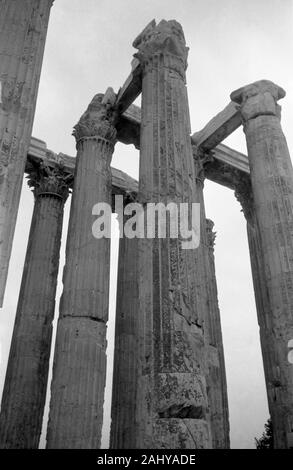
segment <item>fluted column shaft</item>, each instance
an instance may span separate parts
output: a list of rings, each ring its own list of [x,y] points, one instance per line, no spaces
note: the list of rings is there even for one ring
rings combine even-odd
[[[208,369],[207,376],[208,396],[210,408],[212,440],[214,449],[221,448],[230,448],[230,441],[229,432],[230,430],[227,385],[224,353],[220,315],[215,267],[214,250],[215,234],[213,230],[214,223],[207,218],[205,226],[207,233],[207,245],[204,245],[206,251],[207,261],[207,271],[206,284],[208,292],[208,313],[206,326],[207,369]]]
[[[111,416],[112,416],[110,442],[110,448],[115,449],[130,449],[135,447],[136,433],[137,428],[136,421],[136,414],[138,359],[137,343],[138,339],[138,242],[136,238],[131,239],[124,237],[120,239],[118,268],[117,289],[117,298],[115,332],[114,366],[113,371],[112,405]]]
[[[271,82],[263,80],[247,86],[232,93],[231,99],[239,103],[244,125],[250,165],[252,193],[254,204],[254,224],[255,236],[250,232],[250,246],[255,253],[257,249],[261,269],[253,274],[262,279],[255,284],[264,286],[266,293],[265,300],[265,310],[261,312],[260,324],[262,341],[266,337],[265,355],[270,351],[270,358],[265,364],[267,368],[266,377],[270,409],[272,416],[274,435],[274,447],[279,448],[288,448],[293,433],[293,367],[288,360],[288,343],[293,337],[293,170],[287,145],[280,124],[280,107],[276,101],[285,96],[285,91]]]
[[[137,414],[138,429],[136,448],[205,448],[211,446],[205,374],[204,339],[202,311],[198,308],[196,287],[195,250],[182,248],[181,240],[167,234],[167,238],[139,239],[139,343],[140,361],[138,381]],[[190,125],[185,76],[187,50],[181,26],[176,21],[163,21],[157,26],[153,23],[135,40],[134,45],[139,51],[137,55],[143,68],[141,141],[139,201],[143,203],[196,202],[194,169],[190,137]]]
[[[38,447],[42,426],[43,413],[45,404],[52,331],[52,322],[54,317],[55,301],[59,261],[59,254],[61,239],[64,203],[68,195],[68,179],[61,168],[52,170],[42,165],[40,168],[31,168],[29,184],[34,187],[35,202],[19,298],[2,400],[0,420],[0,448],[21,448],[26,449]]]
[[[209,153],[205,153],[193,146],[193,150],[196,184],[196,199],[200,203],[201,233],[201,241],[199,246],[195,253],[196,259],[196,273],[197,305],[201,312],[204,319],[205,357],[205,373],[207,385],[207,391],[209,407],[209,420],[211,429],[212,443],[212,448],[229,448],[230,444],[229,435],[229,419],[227,389],[224,354],[222,336],[220,314],[217,293],[217,284],[215,271],[214,254],[214,245],[215,235],[212,231],[213,226],[213,222],[206,219],[204,195],[205,168],[213,158]]]
[[[110,271],[110,238],[95,238],[92,233],[93,223],[96,219],[92,214],[93,208],[98,202],[108,203],[111,209],[111,194],[112,188],[110,164],[114,147],[116,132],[112,124],[112,113],[110,108],[116,98],[112,90],[104,95],[96,95],[76,126],[74,132],[77,142],[77,158],[66,250],[66,263],[63,276],[64,287],[60,305],[60,315],[57,331],[51,391],[51,399],[47,438],[47,448],[80,448],[97,449],[100,445],[106,372],[106,325],[108,317],[109,277]]]
[[[267,392],[269,410],[274,429],[282,428],[283,424],[279,411],[279,405],[276,399],[278,392],[279,382],[275,380],[278,375],[278,368],[276,360],[275,348],[277,344],[268,314],[271,310],[270,301],[265,278],[264,277],[264,261],[259,230],[255,220],[250,220],[247,224],[247,231],[250,255],[252,275],[254,287],[256,305],[260,330],[260,338]],[[275,445],[277,445],[276,436],[275,438]]]
[[[205,168],[213,158],[209,153],[205,153],[193,146],[193,151],[196,182],[196,196],[197,200],[200,204],[200,209],[201,225],[200,229],[201,235],[201,241],[199,246],[195,253],[196,257],[196,276],[197,302],[198,307],[202,313],[204,320],[205,354],[206,359],[205,364],[205,370],[209,408],[209,419],[211,428],[212,444],[212,448],[229,448],[230,444],[229,435],[229,419],[227,389],[225,365],[221,325],[220,315],[217,292],[217,286],[214,257],[214,247],[215,235],[212,230],[214,223],[206,219],[204,195]]]
[[[20,196],[28,148],[30,141],[45,43],[50,11],[53,0],[0,0],[0,307],[2,306],[9,262]]]

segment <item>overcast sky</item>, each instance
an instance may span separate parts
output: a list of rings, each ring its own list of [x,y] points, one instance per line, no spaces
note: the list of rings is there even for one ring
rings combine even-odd
[[[112,0],[55,0],[51,15],[34,126],[33,135],[47,142],[49,149],[75,156],[75,142],[71,134],[72,128],[86,108],[93,95],[112,86],[116,92],[128,76],[133,53],[132,42],[151,19],[175,19],[182,24],[190,51],[187,78],[192,130],[198,131],[229,102],[229,95],[234,89],[260,79],[269,79],[286,89],[287,95],[282,102],[282,123],[291,153],[293,148],[293,63],[292,59],[293,27],[293,0]],[[208,182],[205,186],[206,215],[214,221],[217,233],[216,248],[216,264],[228,383],[232,448],[254,448],[254,436],[260,436],[268,416],[267,404],[246,234],[245,221],[239,205],[231,191]],[[34,199],[24,183],[4,306],[0,318],[1,361],[0,366],[0,391],[3,386],[20,282]],[[105,408],[105,423],[102,446],[107,447],[109,425],[111,366],[113,343],[113,321],[115,313],[117,241],[114,237],[112,245],[109,339],[109,369]],[[134,148],[117,144],[112,164],[138,179],[139,154]],[[246,154],[244,134],[240,128],[224,143]],[[67,202],[65,217],[60,274],[64,264],[64,249],[70,202]],[[62,291],[61,278],[59,274],[58,300]],[[115,223],[113,233],[117,234]]]

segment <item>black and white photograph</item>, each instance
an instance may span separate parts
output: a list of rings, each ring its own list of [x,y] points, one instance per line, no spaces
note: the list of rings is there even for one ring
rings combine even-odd
[[[293,169],[291,157],[293,153],[293,0],[0,0],[0,450],[88,450],[92,466],[106,465],[135,468],[145,464],[200,465],[208,451],[217,451],[217,459],[237,451],[254,451],[249,459],[259,462],[269,454],[259,450],[293,450]],[[57,454],[40,452],[44,459]]]

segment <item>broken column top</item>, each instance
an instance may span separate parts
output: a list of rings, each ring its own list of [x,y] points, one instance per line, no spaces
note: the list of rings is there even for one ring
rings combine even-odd
[[[75,137],[78,144],[81,139],[87,138],[100,137],[113,143],[115,142],[116,136],[116,131],[114,125],[115,109],[116,95],[112,88],[108,88],[105,94],[96,94],[90,103],[87,109],[81,117],[78,123],[74,126],[73,135]]]
[[[231,93],[230,97],[232,101],[238,103],[244,121],[254,118],[261,115],[271,115],[280,116],[280,107],[277,103],[277,101],[286,95],[284,89],[268,80],[260,80],[240,88]]]
[[[188,52],[182,27],[176,20],[161,20],[159,24],[157,25],[155,20],[152,20],[146,27],[137,37],[132,44],[139,52],[134,55],[140,62],[144,62],[154,55],[161,53],[165,53],[174,56],[181,60],[185,72],[187,65],[187,60]]]

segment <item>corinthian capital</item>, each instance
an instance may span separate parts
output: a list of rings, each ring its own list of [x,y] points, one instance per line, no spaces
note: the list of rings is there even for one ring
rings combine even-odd
[[[115,142],[117,132],[114,126],[115,114],[115,108],[116,96],[112,88],[108,88],[105,94],[99,94],[95,95],[84,114],[81,117],[78,123],[74,127],[73,135],[76,139],[77,143],[84,138],[101,138],[113,143]]]
[[[63,163],[61,161],[53,167],[44,161],[38,165],[36,164],[31,164],[27,177],[29,187],[33,188],[33,192],[35,197],[43,195],[49,195],[61,198],[65,201],[69,195],[69,191],[73,182],[73,175],[65,171]]]
[[[230,97],[232,101],[238,103],[244,122],[262,115],[271,115],[280,117],[280,107],[277,103],[277,101],[285,96],[285,91],[279,86],[268,80],[261,80],[238,89],[231,93]]]
[[[164,65],[176,71],[184,78],[187,65],[188,48],[187,48],[182,27],[177,21],[173,20],[168,21],[162,20],[157,26],[155,20],[153,20],[134,41],[132,46],[139,50],[135,55],[141,63],[144,66],[148,64],[151,58],[157,55],[164,55],[168,61]]]

